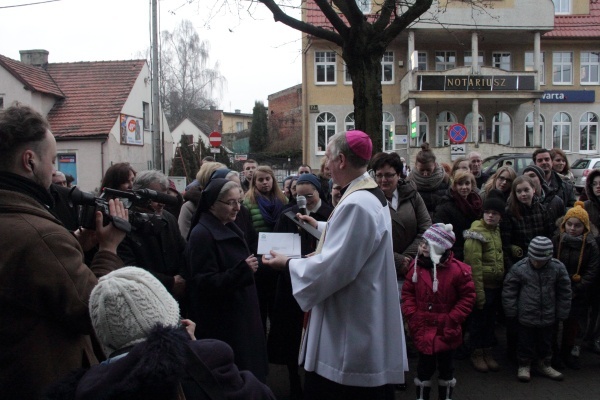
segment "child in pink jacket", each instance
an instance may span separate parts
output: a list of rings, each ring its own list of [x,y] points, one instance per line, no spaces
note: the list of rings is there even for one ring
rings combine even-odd
[[[440,398],[450,399],[456,382],[454,378],[453,352],[462,342],[462,330],[461,325],[472,311],[476,295],[470,267],[466,264],[455,259],[451,250],[456,240],[450,224],[437,223],[431,226],[423,235],[423,241],[419,247],[417,258],[412,262],[402,289],[402,311],[419,354],[417,373],[415,380],[418,399],[429,399],[431,388],[431,379],[437,367]]]

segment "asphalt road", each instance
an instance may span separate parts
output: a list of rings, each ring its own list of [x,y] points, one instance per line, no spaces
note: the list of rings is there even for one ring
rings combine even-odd
[[[566,368],[560,371],[566,376],[563,382],[556,382],[535,373],[532,367],[532,378],[530,383],[521,383],[516,378],[517,366],[509,362],[504,355],[504,349],[502,342],[504,335],[504,327],[499,327],[497,331],[498,338],[501,342],[499,346],[495,348],[496,359],[502,367],[501,371],[495,372],[482,373],[475,371],[468,360],[455,360],[457,383],[453,398],[460,400],[600,400],[600,355],[594,354],[586,348],[582,349],[581,360],[582,368],[578,371]],[[279,400],[289,400],[287,370],[285,366],[271,364],[268,380],[269,385]],[[396,399],[415,399],[415,388],[413,382],[417,359],[409,359],[410,370],[407,374],[408,387],[406,391],[396,391]],[[437,399],[437,393],[434,387],[431,399]]]

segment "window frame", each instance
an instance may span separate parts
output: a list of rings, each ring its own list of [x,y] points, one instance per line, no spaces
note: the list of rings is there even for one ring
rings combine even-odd
[[[420,71],[427,71],[428,69],[428,53],[424,51],[417,51],[417,70]],[[420,61],[422,56],[424,57],[424,62]],[[424,64],[424,68],[420,67]]]
[[[472,51],[470,50],[465,50],[463,53],[463,66],[468,67],[472,66],[471,65]],[[485,55],[484,51],[478,51],[478,64],[479,66],[483,66],[485,62]],[[469,61],[467,61],[467,58],[469,58]],[[466,55],[469,54],[468,56]]]
[[[513,119],[507,111],[498,110],[492,117],[492,138],[491,142],[497,144],[508,146],[512,146],[513,134],[512,123],[513,125]],[[503,126],[504,128],[508,127],[508,143],[501,143],[502,130]],[[496,117],[499,115],[505,115],[508,119],[508,121],[505,121]]]
[[[355,123],[354,112],[350,112],[345,118],[344,121],[344,125],[345,131],[354,130],[355,128]]]
[[[600,85],[600,51],[580,51],[580,85]],[[596,55],[597,59],[596,61],[584,61],[584,54]],[[593,80],[584,81],[584,76],[587,75],[595,75],[595,79]],[[594,74],[589,74],[589,70],[593,68],[594,66],[596,70]],[[588,74],[584,74],[584,69],[587,65]]]
[[[499,51],[494,51],[496,52],[492,52],[492,66],[506,71],[511,71],[512,69],[512,56],[511,52]],[[507,57],[508,59],[508,66],[506,60],[503,60]],[[500,57],[499,61],[496,60],[497,57]]]
[[[528,134],[528,129],[531,129],[533,135],[534,123],[534,114],[535,113],[531,112],[526,115],[524,122],[524,134],[525,132],[524,141],[524,146],[532,148],[545,148],[545,118],[540,112],[540,129],[542,131],[538,133],[540,141],[538,145],[535,140],[535,135],[533,138],[533,144],[527,146]]]
[[[337,119],[334,114],[328,111],[324,111],[317,115],[315,122],[315,155],[325,155],[326,147],[330,138],[337,133]],[[325,138],[323,148],[322,150],[319,150],[319,130],[320,126],[324,128]],[[332,126],[334,132],[328,135],[327,133]],[[321,121],[318,120],[321,118]],[[323,118],[320,117],[323,116]]]
[[[394,140],[392,139],[389,143],[389,137],[390,137],[389,133],[394,133],[395,123],[395,119],[392,113],[383,111],[382,116],[382,151],[393,151],[395,148]],[[388,140],[386,140],[386,127],[389,128],[387,136]],[[387,148],[388,143],[392,147]],[[386,121],[386,116],[388,118]]]
[[[435,71],[444,71],[458,67],[457,66],[457,52],[452,50],[435,50]],[[443,55],[444,61],[442,62],[438,62],[438,57]],[[443,69],[439,69],[438,66],[443,66]],[[455,61],[449,61],[453,57]]]
[[[573,52],[556,51],[552,53],[552,85],[573,85]],[[570,55],[570,62],[566,63],[561,59],[559,63],[555,59],[555,55],[563,55],[567,54]],[[570,79],[568,82],[562,80],[563,76],[562,76],[567,69],[563,69],[565,66],[570,68]],[[555,80],[556,70],[556,66],[561,67],[560,71],[561,79],[560,81]]]
[[[598,146],[599,132],[600,125],[599,124],[599,117],[597,113],[590,111],[586,111],[581,115],[579,122],[579,152],[582,154],[597,154],[599,150]],[[595,137],[595,149],[582,149],[582,134],[584,129],[586,130],[587,137],[586,141],[589,147],[590,139],[591,137]],[[589,115],[595,116],[595,121],[589,119]],[[594,132],[590,133],[593,127]]]
[[[555,12],[555,15],[568,15],[572,14],[572,1],[570,0],[553,0]]]
[[[386,85],[395,84],[395,76],[394,59],[395,61],[394,51],[385,51],[382,57],[381,64],[381,72],[382,74],[381,83]],[[391,78],[388,80],[385,79],[385,72],[387,67],[391,74]],[[386,60],[386,56],[391,56],[391,60]]]
[[[337,82],[337,55],[335,51],[315,50],[314,57],[314,79],[315,85],[335,85]],[[320,67],[324,69],[324,81],[319,81],[319,69]],[[328,80],[328,76],[329,68],[333,68],[333,80]],[[320,54],[322,55],[323,60],[319,62]],[[328,59],[333,54],[333,60]]]
[[[571,115],[563,111],[559,111],[553,116],[552,123],[552,148],[559,148],[564,151],[571,152],[572,123],[572,119]],[[562,144],[564,139],[563,138],[563,128],[567,128],[567,134],[568,148],[563,148]],[[559,141],[559,145],[556,144],[556,127],[560,127]],[[561,116],[566,116],[568,119],[568,121],[563,121]],[[557,117],[561,117],[561,121],[557,121]]]

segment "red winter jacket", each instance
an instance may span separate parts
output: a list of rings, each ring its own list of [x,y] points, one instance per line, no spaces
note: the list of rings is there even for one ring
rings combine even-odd
[[[447,256],[437,267],[438,291],[433,293],[433,270],[421,267],[421,255],[417,272],[417,283],[412,282],[415,271],[415,261],[412,262],[402,289],[402,312],[409,325],[410,333],[419,352],[426,354],[432,354],[457,348],[462,342],[462,332],[461,325],[472,311],[476,295],[471,275],[471,268],[466,264],[455,259],[450,251]]]

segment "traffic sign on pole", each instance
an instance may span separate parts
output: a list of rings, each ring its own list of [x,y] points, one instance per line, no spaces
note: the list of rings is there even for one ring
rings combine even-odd
[[[451,143],[462,144],[466,140],[468,133],[466,126],[459,123],[451,125],[448,129],[448,135]]]
[[[216,148],[220,147],[222,142],[222,138],[221,133],[215,131],[209,134],[209,141],[211,146]]]

